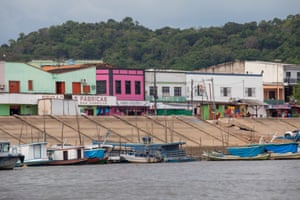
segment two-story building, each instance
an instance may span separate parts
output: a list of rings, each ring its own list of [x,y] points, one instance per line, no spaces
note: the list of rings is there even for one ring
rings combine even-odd
[[[115,114],[124,115],[141,115],[147,112],[149,105],[147,101],[145,101],[144,89],[145,77],[143,69],[129,69],[115,68],[97,67],[96,72],[96,94],[101,95],[108,96],[112,96],[116,97],[117,101],[117,105],[109,107],[101,106],[97,106],[97,115]]]
[[[186,74],[187,100],[193,108],[194,114],[199,116],[203,119],[216,119],[221,115],[231,117],[240,117],[250,115],[258,117],[266,117],[265,106],[263,102],[262,74],[236,74],[214,73],[188,72]]]
[[[93,81],[91,85],[87,84],[88,79],[82,78],[81,81],[84,85],[90,86],[83,91],[91,91],[97,96],[93,97],[91,96],[84,98],[81,95],[81,99],[85,99],[87,107],[84,108],[84,112],[88,115],[111,115],[115,114],[122,115],[140,115],[144,113],[148,110],[148,104],[145,100],[144,91],[144,70],[140,69],[127,69],[115,67],[105,63],[101,62],[99,63],[75,64],[69,65],[65,65],[43,66],[42,69],[49,72],[54,73],[71,71],[74,72],[80,69],[87,69],[91,68],[95,70],[89,74],[93,77]],[[107,103],[105,104],[96,101],[98,96],[106,98],[100,98],[100,101],[107,99]],[[73,99],[76,94],[72,90]],[[116,101],[110,101],[113,97]],[[79,102],[79,106],[84,103]]]
[[[252,61],[235,61],[221,64],[209,67],[201,70],[203,72],[217,73],[244,74],[262,74],[263,82],[263,98],[265,103],[269,104],[267,111],[269,116],[279,117],[283,116],[287,116],[292,113],[290,112],[291,106],[285,101],[288,101],[292,91],[291,87],[289,87],[295,79],[297,75],[297,71],[295,66],[288,64],[276,62]],[[287,83],[288,80],[291,83]],[[293,73],[293,78],[291,77]]]
[[[150,69],[145,71],[145,96],[151,105],[150,111],[154,114],[163,115],[195,115],[199,116],[203,119],[213,119],[217,111],[224,115],[226,110],[230,109],[234,116],[245,116],[250,113],[250,115],[260,117],[266,116],[265,105],[263,102],[263,89],[262,74],[230,74],[191,72],[176,70],[166,70]]]
[[[14,114],[29,115],[34,115],[38,114],[38,100],[47,98],[66,99],[72,99],[78,101],[81,112],[86,112],[96,107],[97,106],[116,105],[116,98],[96,95],[96,67],[79,68],[75,70],[68,70],[64,69],[60,66],[56,66],[54,70],[45,71],[40,68],[23,63],[0,62],[0,115],[10,115]]]
[[[186,100],[186,76],[185,71],[175,70],[149,69],[145,71],[145,99],[150,102],[150,113],[160,115],[170,115],[174,114],[178,115],[182,114],[187,115],[192,115],[192,110],[189,106]]]

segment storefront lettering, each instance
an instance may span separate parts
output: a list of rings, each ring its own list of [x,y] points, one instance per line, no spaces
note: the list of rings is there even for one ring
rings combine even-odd
[[[108,100],[106,96],[73,96],[73,100],[77,100],[79,105],[106,105],[108,104]]]

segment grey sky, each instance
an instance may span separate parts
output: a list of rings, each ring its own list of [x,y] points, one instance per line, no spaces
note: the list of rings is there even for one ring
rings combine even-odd
[[[300,14],[300,0],[0,0],[0,45],[6,43],[11,39],[16,40],[21,32],[27,34],[33,31],[37,31],[41,28],[49,27],[53,25],[60,25],[69,20],[91,23],[98,22],[105,22],[109,19],[120,21],[126,17],[132,17],[134,21],[138,21],[142,25],[153,30],[168,26],[175,28],[180,28],[221,26],[228,22],[244,23],[255,21],[259,22],[263,20],[269,21],[276,17],[282,19],[290,15]]]

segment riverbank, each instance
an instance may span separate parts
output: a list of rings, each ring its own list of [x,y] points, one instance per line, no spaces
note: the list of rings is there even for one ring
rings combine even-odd
[[[93,140],[126,143],[132,143],[141,142],[143,136],[151,136],[154,143],[160,143],[182,141],[186,142],[185,147],[190,154],[195,154],[203,149],[212,148],[222,149],[226,146],[241,146],[252,143],[257,143],[262,138],[266,141],[270,141],[274,135],[283,135],[286,131],[296,129],[300,123],[300,118],[222,118],[217,123],[214,121],[204,121],[196,117],[185,116],[102,116],[10,116],[6,117],[0,117],[0,131],[1,133],[0,140],[8,140],[13,144],[24,143],[46,140],[50,145],[64,142],[77,145],[82,144],[90,144]],[[110,132],[106,138],[108,130]]]

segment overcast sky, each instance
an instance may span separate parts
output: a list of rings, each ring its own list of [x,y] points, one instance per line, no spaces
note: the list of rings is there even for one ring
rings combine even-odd
[[[263,20],[269,21],[276,17],[282,19],[290,15],[300,14],[300,0],[0,0],[0,45],[6,43],[11,39],[16,40],[21,32],[27,34],[34,31],[37,31],[41,28],[49,27],[53,25],[60,25],[69,20],[91,23],[100,22],[105,22],[109,19],[120,21],[126,17],[131,17],[134,21],[138,21],[141,25],[154,30],[168,26],[174,28],[179,28],[183,29],[193,27],[201,28],[199,27],[222,26],[228,22],[245,23],[254,21],[259,22]]]

